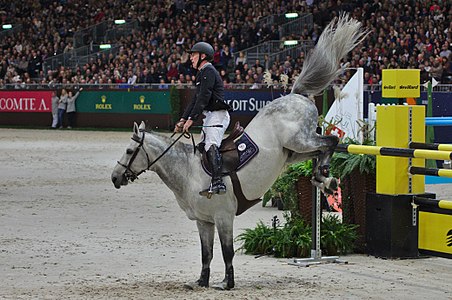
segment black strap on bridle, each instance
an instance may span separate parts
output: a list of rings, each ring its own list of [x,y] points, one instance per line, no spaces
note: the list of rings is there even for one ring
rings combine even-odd
[[[140,132],[144,132],[140,140],[135,134],[131,139],[139,144],[132,155],[127,166],[118,161],[117,163],[125,168],[130,174],[125,173],[128,180],[133,181],[140,175],[148,170],[171,149],[177,141],[179,141],[182,137],[186,137],[187,139],[191,139],[193,144],[194,150],[194,154],[196,154],[196,149],[193,135],[188,132],[183,132],[153,161],[151,162],[148,154],[146,150],[142,147],[144,142],[145,134],[146,131],[140,128]],[[141,148],[145,152],[148,164],[147,168],[144,169],[137,173],[131,170],[131,166]],[[176,134],[177,133],[172,133],[171,138]]]

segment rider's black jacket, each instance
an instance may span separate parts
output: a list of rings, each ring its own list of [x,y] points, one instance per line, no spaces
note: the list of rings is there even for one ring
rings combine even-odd
[[[218,72],[212,64],[208,63],[198,72],[195,83],[196,87],[196,93],[189,106],[185,110],[181,118],[188,119],[197,120],[198,118],[204,110],[208,111],[229,110],[232,108],[224,100],[224,89],[223,82]]]

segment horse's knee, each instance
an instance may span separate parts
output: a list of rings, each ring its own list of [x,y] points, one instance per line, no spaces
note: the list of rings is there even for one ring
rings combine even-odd
[[[330,139],[332,146],[336,147],[339,142],[339,138],[338,137],[334,135],[331,135],[327,137],[331,138]]]
[[[325,177],[329,177],[329,165],[323,165],[319,167],[319,171],[320,175]]]

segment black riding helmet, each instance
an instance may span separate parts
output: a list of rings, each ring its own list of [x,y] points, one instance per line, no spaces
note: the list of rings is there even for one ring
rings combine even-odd
[[[201,54],[201,53],[206,55],[206,57],[204,60],[210,61],[213,59],[214,51],[213,47],[208,43],[204,42],[199,42],[197,43],[187,52],[192,53],[197,52]],[[200,59],[198,62],[198,68],[202,60]]]

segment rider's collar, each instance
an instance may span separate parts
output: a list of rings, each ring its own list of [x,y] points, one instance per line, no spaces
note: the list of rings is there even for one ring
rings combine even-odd
[[[209,62],[207,62],[202,66],[201,67],[199,70],[200,71],[204,69],[207,65],[211,65],[211,63]]]

